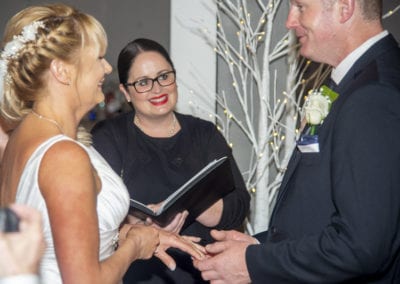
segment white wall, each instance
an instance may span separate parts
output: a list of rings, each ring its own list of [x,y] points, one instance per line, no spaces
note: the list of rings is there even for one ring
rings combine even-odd
[[[179,88],[179,97],[177,109],[179,112],[192,114],[205,119],[214,120],[207,115],[215,112],[216,67],[216,55],[212,48],[206,44],[205,40],[196,34],[195,29],[200,27],[207,30],[210,36],[215,38],[216,28],[216,6],[214,1],[206,0],[197,1],[179,0],[171,0],[171,43],[170,48],[171,56],[176,68]],[[200,98],[197,94],[201,94],[208,99],[205,100]],[[201,110],[192,107],[200,107]],[[194,103],[191,106],[190,102]]]

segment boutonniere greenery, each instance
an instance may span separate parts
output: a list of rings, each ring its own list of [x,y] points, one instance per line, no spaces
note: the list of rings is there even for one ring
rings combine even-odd
[[[321,124],[328,114],[329,111],[332,104],[337,98],[339,94],[324,85],[317,90],[311,90],[304,104],[304,110],[306,121],[310,126],[310,135],[315,135],[316,130],[316,126]]]

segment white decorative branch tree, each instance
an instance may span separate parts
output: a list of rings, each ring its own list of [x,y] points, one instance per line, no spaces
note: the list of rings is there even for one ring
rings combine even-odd
[[[298,131],[296,127],[301,111],[302,95],[305,88],[318,86],[329,71],[325,66],[318,66],[309,72],[311,64],[298,56],[296,38],[283,27],[288,7],[288,1],[276,0],[251,0],[213,0],[217,5],[217,36],[216,40],[209,36],[206,30],[200,29],[201,36],[213,47],[219,58],[224,64],[219,64],[220,68],[226,70],[232,84],[217,93],[217,103],[221,111],[216,110],[216,121],[228,142],[234,145],[238,136],[250,146],[239,149],[241,152],[246,151],[247,165],[243,173],[246,185],[252,195],[252,207],[247,229],[248,233],[256,233],[267,228],[277,193],[290,156],[295,146],[295,142]]]
[[[281,4],[281,0],[271,0],[269,1],[255,1],[251,4],[247,1],[216,1],[217,7],[217,36],[216,41],[207,36],[207,32],[203,30],[203,35],[224,63],[232,81],[232,89],[228,91],[222,91],[217,94],[217,102],[224,114],[216,113],[217,123],[229,143],[234,142],[231,133],[239,131],[249,145],[247,166],[243,174],[248,188],[253,196],[252,212],[247,229],[250,233],[261,231],[267,227],[273,204],[288,160],[293,149],[296,133],[296,124],[300,108],[300,98],[295,95],[300,85],[298,78],[301,77],[295,46],[295,39],[286,30],[277,41],[273,43],[272,32]],[[288,58],[283,64],[288,67],[283,86],[277,72],[270,66],[283,58]],[[232,35],[232,29],[236,30],[236,35]]]

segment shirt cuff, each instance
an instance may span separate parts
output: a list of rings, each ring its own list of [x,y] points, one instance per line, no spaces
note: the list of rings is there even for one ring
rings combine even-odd
[[[11,276],[3,278],[0,278],[0,284],[39,284],[39,278],[37,275],[29,274],[24,274],[26,275],[21,275]]]

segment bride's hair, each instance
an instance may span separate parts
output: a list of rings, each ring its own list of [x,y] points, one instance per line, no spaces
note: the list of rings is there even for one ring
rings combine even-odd
[[[15,124],[19,122],[31,110],[33,102],[37,100],[41,90],[46,86],[46,74],[53,59],[60,59],[66,62],[79,66],[81,56],[79,56],[83,48],[90,46],[97,48],[101,52],[105,52],[107,45],[107,38],[103,26],[93,17],[64,4],[54,4],[41,6],[31,6],[19,12],[8,21],[2,43],[3,51],[0,58],[3,78],[0,76],[4,87],[0,89],[0,98],[3,97],[1,104],[1,112],[5,119]],[[26,36],[28,30],[32,36]],[[16,47],[14,50],[10,47]]]

